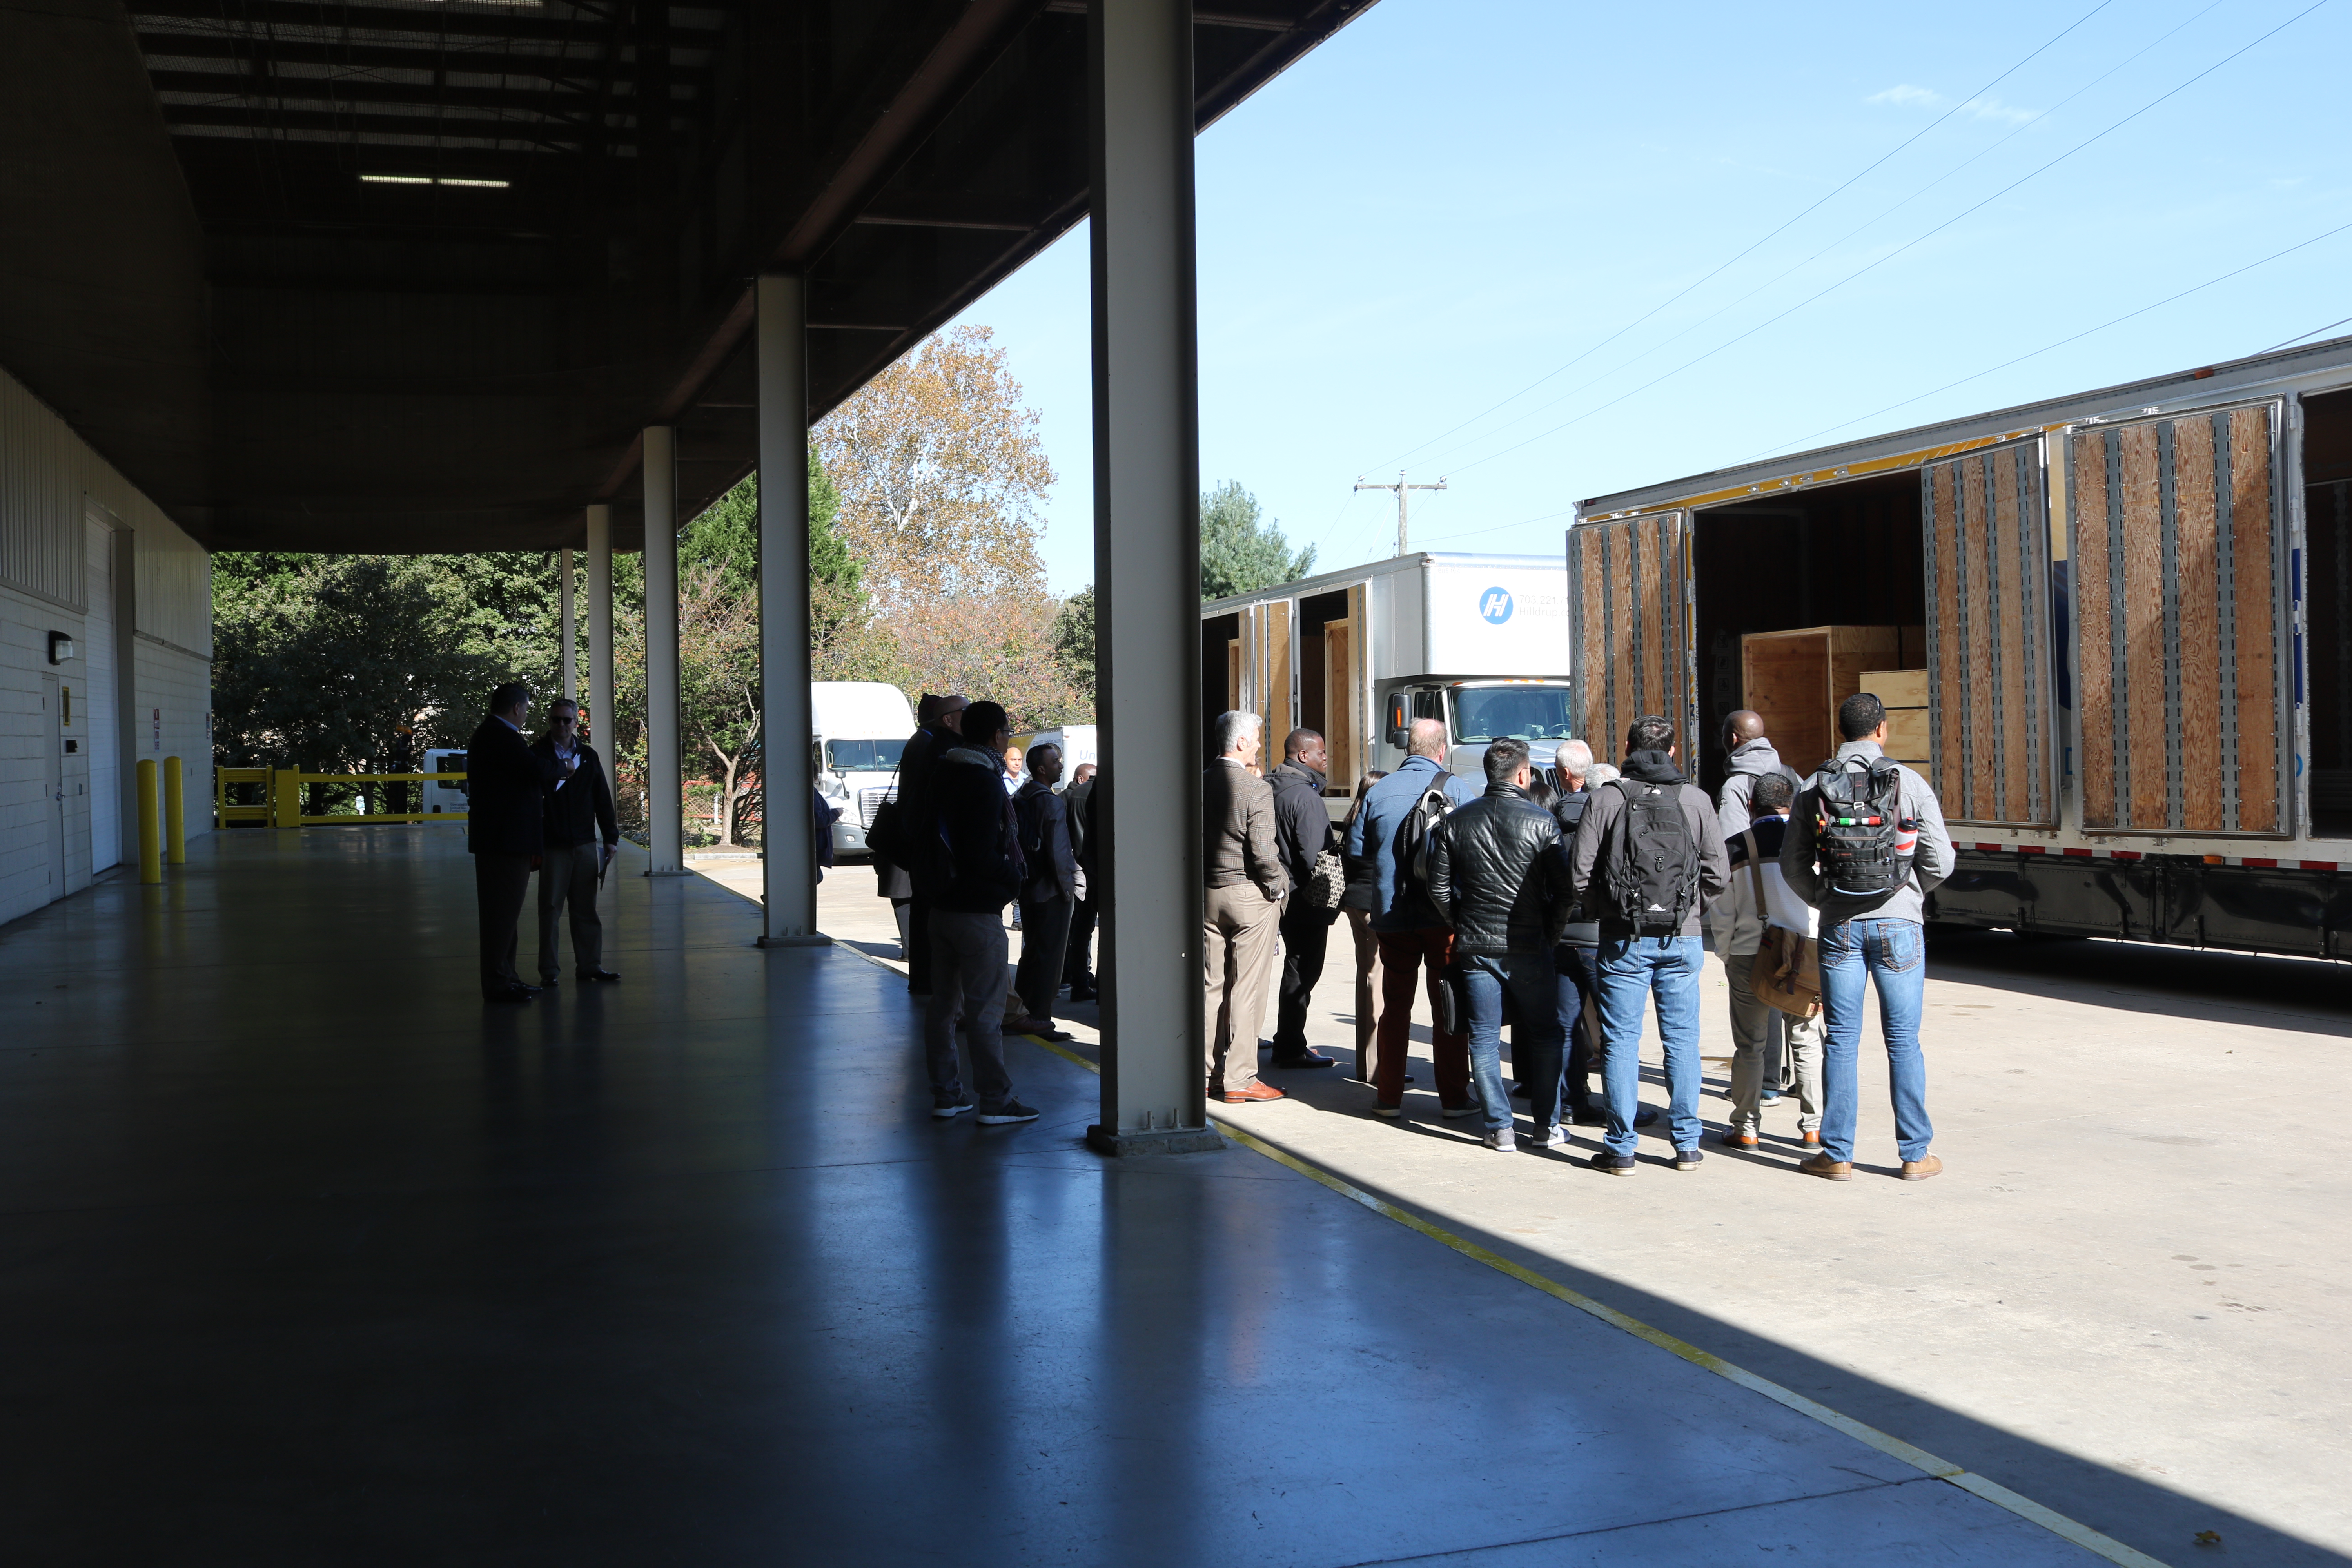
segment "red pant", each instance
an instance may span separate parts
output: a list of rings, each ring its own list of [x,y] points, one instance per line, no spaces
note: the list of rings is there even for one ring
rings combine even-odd
[[[1381,968],[1382,1004],[1378,1025],[1378,1051],[1374,1084],[1378,1101],[1388,1106],[1402,1102],[1417,975],[1425,963],[1431,1007],[1434,1077],[1442,1103],[1449,1107],[1467,1103],[1471,1099],[1467,1031],[1449,1033],[1435,1028],[1437,976],[1449,961],[1452,932],[1443,926],[1417,930],[1375,932]]]

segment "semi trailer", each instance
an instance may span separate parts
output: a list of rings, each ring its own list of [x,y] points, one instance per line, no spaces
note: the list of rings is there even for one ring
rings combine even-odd
[[[1579,734],[1570,700],[1566,578],[1559,561],[1547,556],[1417,552],[1204,604],[1201,612],[1204,723],[1220,711],[1245,710],[1265,715],[1270,760],[1278,761],[1282,736],[1302,725],[1324,734],[1331,761],[1326,796],[1338,816],[1365,771],[1392,769],[1403,759],[1409,723],[1428,717],[1447,725],[1450,765],[1475,779],[1486,745],[1507,734],[1528,740],[1538,762],[1549,766],[1559,741]]]
[[[1723,776],[1722,719],[1740,706],[1764,711],[1787,761],[1801,773],[1827,755],[1834,704],[1858,689],[1878,690],[1897,722],[1890,744],[1936,786],[1958,849],[1956,872],[1931,899],[1932,921],[2052,935],[2096,936],[2341,959],[2352,956],[2352,339],[2338,339],[1626,490],[1582,502],[1565,551],[1580,731],[1616,739],[1643,711],[1672,716],[1710,790]]]

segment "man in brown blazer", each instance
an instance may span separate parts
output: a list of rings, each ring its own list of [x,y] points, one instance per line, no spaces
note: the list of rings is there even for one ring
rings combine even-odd
[[[1284,1098],[1282,1091],[1256,1079],[1258,1037],[1276,967],[1279,919],[1288,889],[1276,843],[1273,791],[1251,768],[1262,745],[1263,718],[1256,713],[1232,711],[1220,715],[1216,726],[1217,757],[1205,773],[1203,794],[1204,864],[1203,940],[1208,1091],[1211,1099],[1234,1103]]]

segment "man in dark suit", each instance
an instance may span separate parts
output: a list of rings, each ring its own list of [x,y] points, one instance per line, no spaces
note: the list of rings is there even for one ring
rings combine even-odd
[[[551,755],[534,754],[521,734],[531,695],[523,684],[511,682],[498,686],[490,695],[489,712],[469,740],[467,750],[468,847],[475,857],[480,949],[480,978],[484,1000],[492,1003],[522,1003],[537,995],[538,988],[521,983],[515,968],[519,917],[529,889],[533,859],[542,853],[545,842],[542,793],[547,785],[577,773],[577,761],[563,764]]]
[[[577,770],[546,786],[544,795],[545,844],[541,861],[539,889],[539,972],[544,984],[552,986],[560,975],[556,935],[568,908],[577,980],[583,984],[615,981],[620,977],[601,965],[602,929],[595,900],[601,880],[619,842],[616,816],[604,768],[594,750],[580,739],[577,703],[560,699],[549,707],[549,732],[530,748],[542,762],[569,763]]]

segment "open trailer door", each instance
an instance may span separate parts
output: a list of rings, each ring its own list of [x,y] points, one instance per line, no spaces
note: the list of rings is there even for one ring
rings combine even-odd
[[[1926,617],[1933,784],[1947,819],[1955,824],[2054,828],[2059,823],[2053,735],[2048,551],[2041,441],[2037,437],[1927,465],[1921,471],[1926,574]]]
[[[1623,520],[1583,524],[1569,531],[1567,544],[1571,679],[1583,734],[1598,760],[1616,763],[1622,756],[1627,726],[1643,714],[1663,714],[1676,723],[1685,770],[1696,766],[1695,634],[1690,587],[1691,545],[1688,512],[1675,510]]]
[[[2290,833],[2289,570],[2277,474],[2282,411],[2276,402],[2075,430],[2067,438],[2083,826],[2092,831],[2284,836]]]

